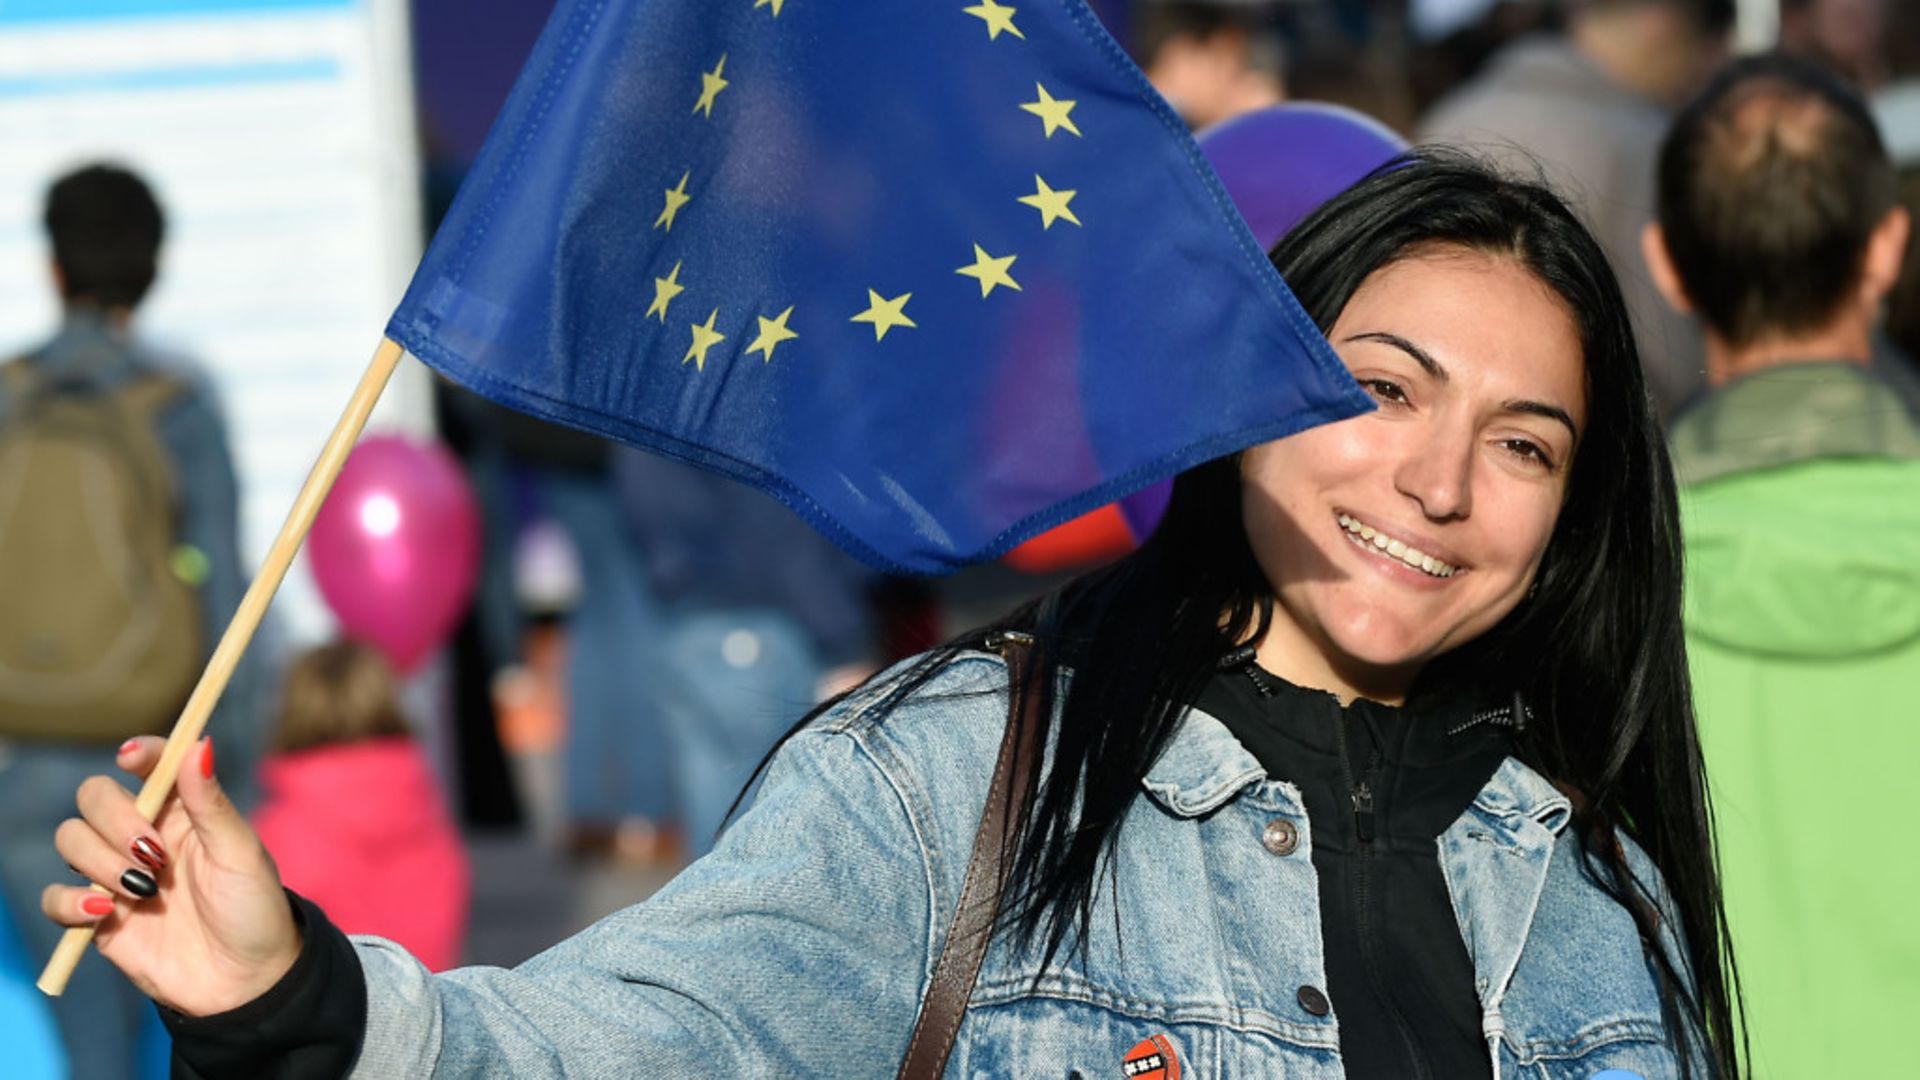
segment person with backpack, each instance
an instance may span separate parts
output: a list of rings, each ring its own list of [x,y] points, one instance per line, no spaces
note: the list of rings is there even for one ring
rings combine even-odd
[[[148,184],[125,168],[97,163],[63,176],[50,187],[43,215],[64,316],[56,336],[29,354],[0,364],[0,611],[0,892],[35,964],[50,956],[59,934],[36,915],[45,881],[69,874],[43,838],[72,812],[74,786],[97,768],[98,756],[136,735],[164,732],[172,725],[244,590],[237,540],[237,486],[225,429],[210,388],[190,367],[140,347],[131,331],[132,315],[155,282],[164,215]],[[136,1037],[150,1007],[112,966],[91,955],[78,967],[69,993],[52,1003],[75,1077],[135,1076]],[[253,742],[241,728],[251,690],[244,665],[210,723],[236,751]],[[127,887],[153,891],[169,856],[152,844],[129,853],[135,864]]]

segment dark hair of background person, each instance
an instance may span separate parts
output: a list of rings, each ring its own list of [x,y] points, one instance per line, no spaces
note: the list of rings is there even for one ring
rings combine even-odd
[[[1681,620],[1681,550],[1674,479],[1637,358],[1623,297],[1600,248],[1561,201],[1542,187],[1501,178],[1486,165],[1427,147],[1411,152],[1322,207],[1278,243],[1272,259],[1324,333],[1370,273],[1423,252],[1457,248],[1520,261],[1558,294],[1577,321],[1585,359],[1589,419],[1533,594],[1488,633],[1430,664],[1410,700],[1462,690],[1504,700],[1517,690],[1537,715],[1515,748],[1521,760],[1569,792],[1584,871],[1631,913],[1659,980],[1667,1022],[1686,1075],[1698,1049],[1721,1076],[1736,1077],[1738,983],[1725,926]],[[1150,765],[1164,752],[1186,708],[1229,650],[1262,637],[1272,618],[1274,593],[1255,560],[1241,517],[1239,454],[1182,473],[1160,526],[1137,551],[929,654],[891,680],[881,710],[920,688],[960,651],[978,648],[998,630],[1028,631],[1037,639],[1013,680],[1016,706],[1035,694],[1050,709],[1058,674],[1071,668],[1073,685],[1055,722],[1055,761],[1037,787],[1008,878],[1002,925],[1027,945],[1044,938],[1044,969],[1069,939],[1084,942],[1102,872]],[[1641,845],[1661,872],[1680,917],[1685,956],[1661,947],[1652,882],[1634,881],[1611,831],[1617,827]]]
[[[1575,16],[1586,11],[1598,12],[1613,9],[1657,4],[1680,9],[1693,17],[1695,28],[1704,33],[1716,36],[1724,35],[1731,31],[1737,18],[1737,0],[1570,0],[1565,6],[1569,14]]]
[[[61,280],[63,299],[69,303],[85,303],[108,309],[134,308],[145,296],[156,278],[158,253],[164,236],[164,215],[149,186],[133,172],[115,165],[99,164],[83,167],[56,180],[48,191],[43,218]]]
[[[367,645],[347,640],[313,648],[294,659],[285,678],[278,725],[274,738],[274,751],[288,753],[326,745],[411,734],[399,707],[397,678],[382,654]]]
[[[1167,0],[1167,2],[1141,4],[1134,9],[1127,46],[1136,63],[1144,69],[1149,68],[1154,58],[1170,41],[1184,37],[1204,41],[1224,32],[1250,34],[1260,22],[1254,13],[1218,0]]]
[[[1857,284],[1871,233],[1896,203],[1895,174],[1874,121],[1864,102],[1834,75],[1805,59],[1773,54],[1738,60],[1719,73],[1705,91],[1677,115],[1662,145],[1657,166],[1658,219],[1682,286],[1704,322],[1735,347],[1825,326]]]
[[[1909,0],[1886,0],[1883,10],[1883,42],[1889,76],[1895,80],[1920,78],[1920,7]]]

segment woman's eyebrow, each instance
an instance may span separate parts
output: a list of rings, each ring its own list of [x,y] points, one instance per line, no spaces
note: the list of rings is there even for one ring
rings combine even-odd
[[[1557,421],[1564,425],[1575,439],[1578,440],[1578,430],[1570,414],[1558,406],[1529,400],[1510,400],[1503,403],[1503,409],[1512,412],[1536,415]]]
[[[1428,374],[1437,381],[1444,383],[1449,380],[1449,373],[1432,356],[1411,342],[1393,333],[1380,331],[1355,334],[1345,341],[1376,341],[1391,345],[1402,350],[1415,359]]]

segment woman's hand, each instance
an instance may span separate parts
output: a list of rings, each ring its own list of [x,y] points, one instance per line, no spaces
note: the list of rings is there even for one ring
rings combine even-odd
[[[76,798],[81,817],[63,822],[54,836],[56,848],[71,867],[114,893],[111,899],[84,886],[51,885],[42,893],[43,912],[66,927],[95,925],[97,949],[151,998],[188,1015],[205,1016],[233,1009],[267,992],[292,966],[301,949],[301,938],[269,854],[214,778],[212,741],[204,740],[186,757],[173,790],[153,824],[143,821],[132,794],[107,776],[95,776],[81,784]],[[165,741],[151,736],[128,740],[116,757],[121,768],[143,779],[158,762]]]

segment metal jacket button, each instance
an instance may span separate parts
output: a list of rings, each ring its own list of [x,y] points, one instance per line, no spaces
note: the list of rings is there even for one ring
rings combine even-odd
[[[1317,1017],[1325,1017],[1330,1011],[1330,1002],[1322,991],[1311,985],[1300,986],[1296,993],[1297,1002],[1308,1013]]]
[[[1296,826],[1290,821],[1284,818],[1274,818],[1265,825],[1261,837],[1263,846],[1274,855],[1285,856],[1292,854],[1298,847],[1298,832]]]

